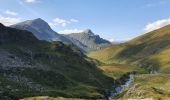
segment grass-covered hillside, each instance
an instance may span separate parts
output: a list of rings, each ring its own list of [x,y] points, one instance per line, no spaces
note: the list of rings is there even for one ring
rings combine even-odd
[[[67,98],[59,97],[55,98],[47,96],[38,96],[34,97],[30,97],[22,99],[20,100],[45,100],[43,99],[48,100],[81,100],[83,99],[71,98]]]
[[[169,86],[170,82],[170,78],[169,80],[170,75],[164,74],[151,74],[153,75],[147,74],[144,74],[140,75],[136,75],[134,79],[134,81],[129,88],[126,89],[123,93],[119,95],[121,99],[125,100],[130,99],[146,99],[148,98],[150,100],[150,99],[155,100],[169,100],[170,98],[170,88]]]
[[[116,77],[122,75],[122,73],[128,72],[131,71],[135,71],[139,73],[135,75],[134,82],[130,85],[131,86],[122,92],[122,93],[115,97],[115,99],[126,100],[130,99],[135,100],[145,99],[158,100],[169,100],[170,98],[169,84],[170,84],[169,76],[170,70],[170,25],[164,27],[154,31],[147,33],[143,34],[143,35],[131,40],[121,44],[115,45],[112,46],[105,49],[88,54],[88,56],[96,59],[104,63],[105,64],[102,64],[100,68],[104,70],[107,74],[115,78]],[[141,74],[144,73],[149,73],[147,72],[152,73],[150,74]],[[153,73],[157,73],[156,74],[152,74]]]
[[[6,27],[0,24],[0,99],[5,100],[12,98],[12,100],[19,98],[38,96],[62,97],[77,98],[99,98],[103,97],[105,89],[110,89],[114,84],[114,80],[104,74],[102,70],[98,69],[92,61],[82,53],[77,48],[72,45],[66,44],[61,43],[63,42],[52,42],[52,43],[44,41],[40,41],[36,38],[29,32]]]
[[[122,44],[112,46],[107,48],[100,51],[90,53],[89,56],[93,58],[97,59],[105,63],[118,63],[131,64],[142,67],[149,71],[152,70],[156,70],[160,72],[166,73],[170,73],[170,62],[169,58],[170,50],[170,25],[169,25],[162,28],[145,34],[127,42]]]

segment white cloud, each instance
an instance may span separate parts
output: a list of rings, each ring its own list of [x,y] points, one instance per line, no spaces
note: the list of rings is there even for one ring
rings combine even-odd
[[[58,24],[64,26],[65,26],[71,22],[63,19],[57,18],[56,17],[53,21],[53,23],[57,25]]]
[[[78,20],[74,19],[67,20],[59,18],[55,18],[51,23],[48,24],[51,26],[55,26],[60,25],[64,27],[69,24],[74,23],[80,22]]]
[[[80,21],[76,20],[78,19],[70,19],[71,22],[75,22],[75,23]]]
[[[6,12],[6,14],[15,16],[19,14],[18,13],[8,10],[6,10],[5,14]]]
[[[114,39],[109,39],[110,42],[114,42],[116,40]]]
[[[37,0],[25,0],[25,2],[29,3],[33,3]]]
[[[149,32],[163,27],[170,24],[170,18],[166,19],[164,19],[153,22],[146,25],[144,29],[146,32]]]
[[[25,0],[26,3],[34,3],[39,2],[39,0]]]
[[[8,26],[21,22],[21,19],[19,18],[5,17],[4,17],[0,15],[0,23],[4,24],[4,25]]]
[[[67,29],[57,32],[61,34],[65,34],[78,33],[83,32],[83,30],[73,29]]]

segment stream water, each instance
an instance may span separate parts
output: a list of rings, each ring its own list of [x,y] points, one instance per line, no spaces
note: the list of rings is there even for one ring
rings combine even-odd
[[[109,94],[108,98],[105,99],[107,100],[112,100],[112,96],[113,97],[121,93],[128,87],[129,87],[129,86],[134,80],[134,75],[132,74],[130,74],[128,80],[122,85],[117,86],[113,91],[110,91],[110,96]]]

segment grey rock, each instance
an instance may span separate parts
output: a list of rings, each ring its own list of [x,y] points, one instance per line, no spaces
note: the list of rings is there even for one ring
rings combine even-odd
[[[11,25],[10,27],[22,30],[26,30],[32,32],[39,40],[43,40],[52,41],[52,40],[66,42],[70,42],[68,39],[63,36],[52,30],[50,26],[49,26],[47,22],[46,22],[40,18],[36,18],[38,19],[23,21],[25,22],[18,23],[14,25]]]
[[[102,38],[101,39],[99,35],[95,35],[90,29],[86,29],[86,30],[80,33],[74,33],[67,35],[58,34],[58,33],[52,30],[48,23],[41,19],[42,18],[38,18],[33,20],[29,20],[13,25],[10,26],[10,27],[22,30],[26,30],[32,32],[39,40],[54,41],[59,41],[63,42],[72,43],[80,48],[82,51],[87,52],[92,51],[99,50],[106,47],[111,45],[112,44],[108,41]]]
[[[90,51],[94,51],[99,50],[106,47],[111,45],[112,44],[108,41],[102,38],[101,39],[99,35],[96,35],[89,29],[86,30],[80,33],[74,33],[66,35],[63,36],[65,36],[69,39],[75,44],[82,49],[87,52]]]

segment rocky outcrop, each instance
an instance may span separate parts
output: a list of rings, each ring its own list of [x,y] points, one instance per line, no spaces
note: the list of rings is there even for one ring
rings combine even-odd
[[[86,30],[80,33],[74,33],[66,35],[65,36],[69,39],[75,44],[82,49],[87,52],[90,51],[100,50],[101,49],[111,45],[112,44],[108,41],[102,38],[101,39],[99,35],[96,35],[89,29]]]

